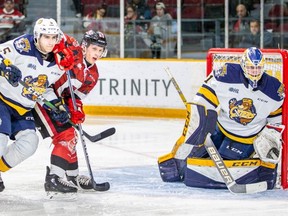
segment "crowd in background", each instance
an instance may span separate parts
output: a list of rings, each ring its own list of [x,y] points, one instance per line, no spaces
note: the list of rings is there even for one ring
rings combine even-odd
[[[156,58],[160,58],[175,57],[177,50],[177,27],[176,23],[177,17],[177,0],[124,0],[125,4],[124,31],[125,57]],[[204,51],[212,47],[224,47],[224,6],[225,0],[181,0],[181,31],[182,35],[181,42],[183,47],[181,51],[190,50],[194,51],[202,50]],[[229,0],[229,47],[246,48],[252,46],[260,47],[260,31],[261,27],[260,16],[260,0]],[[91,29],[105,32],[108,36],[109,41],[109,35],[119,34],[119,23],[110,18],[119,18],[120,12],[119,0],[71,0],[72,9],[75,13],[75,18],[81,19],[81,24],[83,31]],[[265,0],[264,23],[264,48],[279,48],[279,37],[278,32],[288,31],[288,23],[285,18],[288,16],[287,1],[275,0],[271,1]],[[0,5],[4,8],[6,2],[15,6],[15,11],[19,11],[22,15],[19,15],[18,19],[25,17],[25,5],[29,4],[29,1],[20,0],[0,1]],[[4,41],[8,38],[11,31],[3,31],[0,26],[1,40]],[[0,22],[8,21],[1,16],[3,9],[0,12]],[[217,29],[215,20],[220,20],[219,29]],[[17,26],[15,21],[12,26]],[[219,34],[219,37],[212,35]],[[217,42],[215,38],[219,38]]]

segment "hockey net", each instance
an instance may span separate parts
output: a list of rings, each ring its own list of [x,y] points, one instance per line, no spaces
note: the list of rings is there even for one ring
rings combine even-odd
[[[288,76],[283,72],[288,70],[288,54],[286,50],[278,49],[260,49],[265,57],[266,61],[265,68],[265,72],[277,78],[284,83],[287,89],[288,83]],[[207,75],[214,69],[220,68],[223,65],[228,62],[231,63],[239,63],[242,55],[245,49],[227,48],[228,49],[222,48],[213,48],[208,51],[207,58],[207,62],[206,69]],[[280,182],[283,189],[288,188],[288,154],[287,131],[288,124],[287,113],[288,103],[286,98],[284,101],[282,112],[282,121],[286,128],[283,133],[283,143],[282,156],[281,163],[279,167],[281,167],[281,171],[279,172],[281,180]]]

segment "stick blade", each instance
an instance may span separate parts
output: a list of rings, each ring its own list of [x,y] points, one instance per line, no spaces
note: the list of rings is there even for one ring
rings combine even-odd
[[[91,141],[94,142],[99,141],[114,134],[116,131],[117,130],[113,127],[111,128],[110,128],[93,137],[91,137]]]
[[[266,181],[262,181],[262,182],[253,183],[249,184],[235,184],[229,187],[228,188],[231,193],[236,194],[252,194],[266,191],[268,187]]]
[[[97,183],[95,182],[94,186],[93,184],[93,189],[96,191],[104,192],[109,190],[110,188],[110,183],[108,182],[101,183]]]

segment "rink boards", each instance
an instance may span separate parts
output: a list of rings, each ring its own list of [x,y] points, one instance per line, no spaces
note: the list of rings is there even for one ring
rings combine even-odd
[[[99,78],[97,85],[84,101],[85,105],[85,113],[93,115],[123,115],[142,116],[165,117],[183,117],[185,114],[185,107],[180,98],[164,68],[169,67],[171,72],[188,100],[191,100],[197,91],[205,77],[206,71],[206,62],[203,60],[154,60],[140,59],[142,60],[128,59],[123,60],[117,59],[106,59],[98,62]]]

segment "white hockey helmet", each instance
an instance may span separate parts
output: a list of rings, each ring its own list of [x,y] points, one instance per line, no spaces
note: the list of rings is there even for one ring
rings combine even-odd
[[[253,88],[257,88],[257,84],[258,82],[261,78],[264,72],[265,59],[260,49],[259,49],[255,47],[251,47],[247,49],[246,49],[243,54],[241,59],[240,64],[244,73],[245,77],[248,79],[249,83],[252,87]]]
[[[39,38],[40,38],[41,34],[56,34],[58,35],[57,44],[61,39],[63,34],[59,27],[57,23],[54,19],[50,18],[41,18],[37,20],[35,24],[33,34],[34,32],[34,40],[36,40],[36,43]]]

